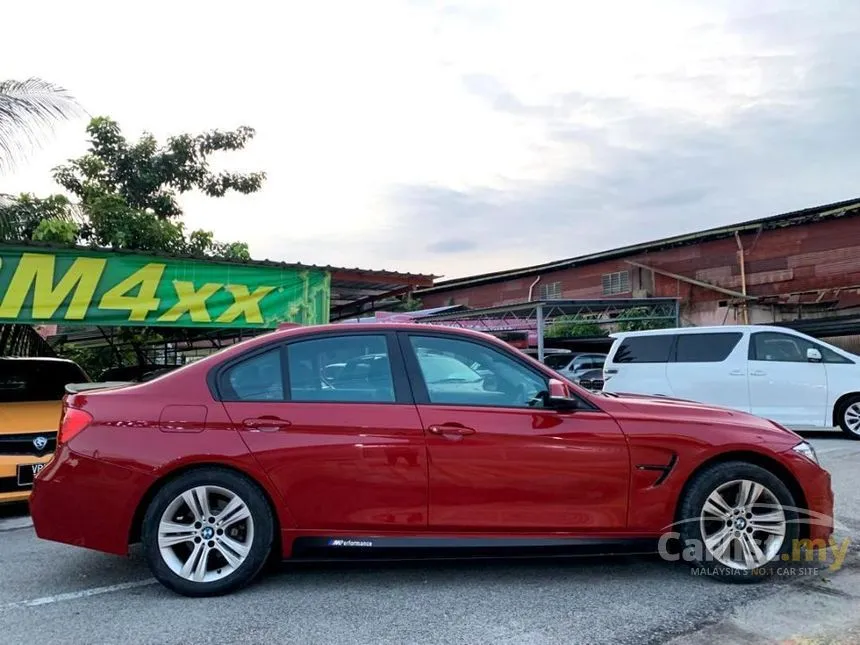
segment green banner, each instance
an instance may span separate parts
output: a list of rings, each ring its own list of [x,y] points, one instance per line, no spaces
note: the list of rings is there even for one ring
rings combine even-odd
[[[282,322],[317,324],[329,322],[330,274],[321,270],[182,259],[75,249],[50,250],[0,246],[0,323],[80,323],[105,326],[139,326],[271,328]]]

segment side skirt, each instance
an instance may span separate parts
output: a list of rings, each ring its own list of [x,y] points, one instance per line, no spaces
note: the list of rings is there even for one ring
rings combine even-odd
[[[616,555],[649,554],[657,552],[657,540],[650,538],[586,538],[428,537],[342,536],[308,536],[296,538],[293,542],[291,560],[406,560],[429,559],[566,557]]]

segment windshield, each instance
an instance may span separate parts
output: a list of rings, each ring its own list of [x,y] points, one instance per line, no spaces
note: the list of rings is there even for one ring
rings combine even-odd
[[[420,361],[422,372],[427,383],[478,382],[482,381],[483,377],[464,363],[452,357],[428,354],[420,357]]]

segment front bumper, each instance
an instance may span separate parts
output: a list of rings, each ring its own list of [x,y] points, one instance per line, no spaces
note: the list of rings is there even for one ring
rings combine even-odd
[[[41,466],[51,461],[53,453],[41,456],[27,455],[0,455],[0,504],[26,501],[29,497],[32,487],[32,483],[19,483],[19,465],[23,471],[34,466]],[[27,475],[27,479],[32,480],[33,473],[32,469]]]
[[[810,540],[828,540],[833,533],[834,527],[834,496],[829,472],[796,452],[790,450],[782,454],[802,489],[806,504],[805,512],[800,512],[801,534],[805,534]]]

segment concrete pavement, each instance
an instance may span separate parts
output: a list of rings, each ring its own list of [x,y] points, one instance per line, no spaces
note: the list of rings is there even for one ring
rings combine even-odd
[[[860,568],[852,562],[830,578],[731,586],[691,575],[686,567],[670,565],[650,556],[603,559],[476,561],[371,565],[284,565],[241,593],[214,599],[189,599],[174,595],[153,582],[137,550],[127,559],[37,540],[25,517],[0,518],[0,643],[16,644],[32,642],[59,643],[278,643],[614,643],[706,643],[709,630],[722,629],[720,640],[732,634],[756,634],[763,643],[795,635],[836,632],[847,635],[851,624],[831,625],[834,607],[845,609],[860,591]],[[860,443],[835,438],[813,439],[823,463],[832,471],[837,498],[837,518],[851,534],[860,535]],[[786,617],[781,631],[773,626],[770,614],[780,608]],[[815,584],[828,592],[804,587]]]

